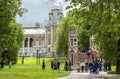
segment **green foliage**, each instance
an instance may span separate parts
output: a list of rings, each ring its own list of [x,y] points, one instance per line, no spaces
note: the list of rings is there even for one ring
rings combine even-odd
[[[1,5],[0,10],[0,27],[7,26],[9,25],[10,21],[15,20],[16,15],[19,14],[21,17],[22,15],[26,10],[23,8],[21,8],[21,3],[22,5],[21,0],[0,0],[0,7]]]
[[[0,0],[0,7],[1,5],[0,10],[0,54],[1,58],[0,61],[5,61],[5,62],[9,60],[10,62],[10,58],[12,60],[14,59],[13,63],[14,62],[18,61],[17,60],[17,57],[18,51],[22,44],[24,39],[24,33],[23,35],[22,25],[21,25],[17,23],[16,22],[16,15],[20,15],[21,16],[26,10],[23,8],[21,8],[21,0]],[[9,55],[10,54],[12,55]]]
[[[56,33],[57,31],[56,35],[58,39],[56,45],[56,50],[57,54],[61,55],[62,53],[66,53],[67,55],[68,43],[68,26],[67,22],[68,24],[68,19],[67,18],[63,18],[61,22],[60,23],[59,28],[58,26]]]
[[[85,48],[87,51],[89,48],[89,38],[90,34],[89,33],[89,29],[92,27],[86,23],[86,24],[81,23],[83,19],[81,18],[79,19],[74,16],[74,12],[73,11],[69,11],[71,12],[68,12],[66,17],[62,19],[57,30],[57,31],[56,35],[58,39],[56,45],[56,49],[58,54],[63,54],[63,52],[65,56],[66,55],[68,51],[68,33],[70,29],[76,28],[78,33],[78,44],[80,45],[78,45],[80,49],[83,48]]]
[[[70,13],[68,13],[66,17],[61,20],[58,28],[57,27],[56,36],[58,38],[56,44],[56,51],[58,55],[63,55],[63,53],[66,57],[68,50],[68,33],[71,28],[75,28],[74,23],[73,24],[74,20],[72,18]]]
[[[1,38],[0,41],[0,47],[1,51],[0,49],[1,55],[2,58],[4,54],[6,56],[2,59],[0,61],[4,60],[5,62],[14,61],[12,62],[16,63],[19,50],[23,43],[24,37],[24,35],[23,30],[21,25],[16,23],[11,23],[9,27],[8,28],[1,31],[2,32],[0,38]],[[3,33],[2,31],[7,31]]]
[[[86,25],[86,23],[91,26],[90,31],[90,35],[94,35],[95,36],[94,43],[98,45],[101,52],[103,52],[102,55],[103,58],[108,61],[113,61],[120,60],[119,58],[120,56],[120,52],[118,52],[118,41],[120,38],[120,7],[119,9],[120,1],[118,0],[68,0],[66,1],[70,1],[70,6],[66,7],[68,8],[72,8],[73,6],[72,13],[73,11],[73,16],[78,19],[78,20],[82,18],[81,24]],[[120,72],[120,67],[119,70]],[[118,68],[118,65],[117,66]]]
[[[120,7],[119,9],[120,1],[118,0],[94,0],[96,1],[90,0],[67,0],[71,2],[70,6],[73,6],[74,7],[72,11],[73,12],[74,12],[73,16],[77,18],[78,20],[82,18],[81,24],[86,25],[86,23],[91,26],[90,31],[90,35],[94,35],[95,37],[95,43],[100,46],[100,50],[102,51],[104,55],[103,56],[106,60],[110,60],[112,59],[116,60],[120,54],[119,53],[117,48],[117,43],[120,38],[120,23],[119,25],[120,19],[119,20],[120,12]]]
[[[78,38],[79,42],[78,40],[79,46],[79,48],[85,48],[87,51],[89,48],[89,36],[90,38],[89,30],[91,26],[87,25],[83,25],[85,26],[78,26],[82,28],[81,30],[78,30]]]

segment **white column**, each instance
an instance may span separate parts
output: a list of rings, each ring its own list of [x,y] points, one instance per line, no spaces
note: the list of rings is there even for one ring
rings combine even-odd
[[[36,42],[36,46],[38,49],[39,45],[39,40],[37,40]]]
[[[30,55],[29,49],[30,45],[29,46],[30,42],[30,37],[28,37],[28,44],[27,42],[28,46],[28,53],[26,54]]]
[[[53,44],[53,26],[51,26],[51,48],[52,49]],[[53,51],[51,50],[51,52]]]
[[[45,30],[46,31],[45,34],[45,52],[47,52],[47,43],[48,45],[47,40],[47,31]],[[46,27],[46,29],[47,29],[47,28]]]
[[[47,35],[45,31],[45,39],[44,37],[45,43],[45,47],[47,47],[47,39],[46,35]]]

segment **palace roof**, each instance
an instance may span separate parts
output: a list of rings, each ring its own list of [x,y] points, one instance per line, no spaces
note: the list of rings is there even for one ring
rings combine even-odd
[[[38,35],[45,34],[45,30],[40,28],[41,27],[25,27],[23,28],[24,30],[24,34],[27,35]]]

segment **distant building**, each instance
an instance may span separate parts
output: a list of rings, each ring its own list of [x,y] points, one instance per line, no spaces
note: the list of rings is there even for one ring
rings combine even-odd
[[[54,44],[56,41],[55,34],[56,28],[57,28],[59,23],[61,19],[62,17],[63,19],[63,13],[61,8],[56,6],[52,7],[51,11],[47,14],[49,14],[48,22],[47,20],[46,23],[45,29],[42,29],[39,23],[36,23],[34,28],[33,26],[31,27],[24,27],[23,30],[24,28],[25,39],[24,43],[21,49],[20,50],[19,56],[36,56],[37,52],[42,54],[42,55],[50,57],[55,55]]]
[[[68,39],[68,48],[67,59],[71,61],[72,66],[73,70],[77,64],[78,60],[78,38],[77,29],[71,29],[69,30]]]

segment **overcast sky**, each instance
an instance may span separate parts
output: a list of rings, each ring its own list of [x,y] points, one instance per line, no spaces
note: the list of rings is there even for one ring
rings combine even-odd
[[[36,22],[39,22],[42,26],[43,28],[45,24],[45,20],[49,19],[48,18],[48,14],[50,11],[52,6],[57,5],[58,6],[62,6],[64,14],[66,13],[65,10],[65,8],[66,4],[64,0],[22,0],[23,4],[22,3],[22,7],[27,8],[28,12],[22,15],[24,16],[20,17],[17,16],[17,22],[22,24],[24,26],[34,26]]]

